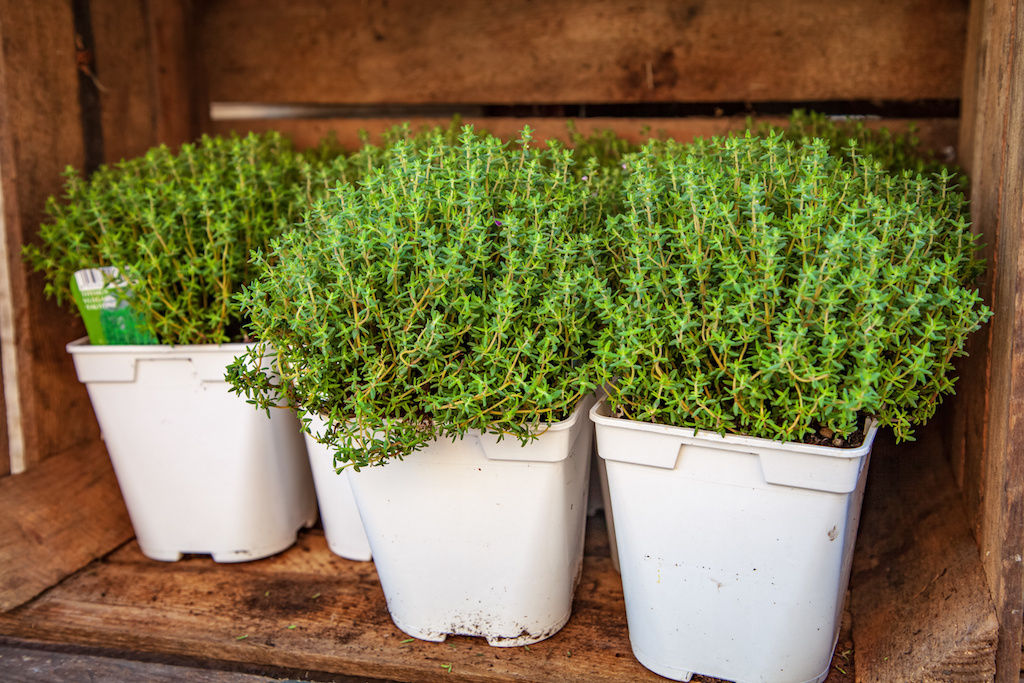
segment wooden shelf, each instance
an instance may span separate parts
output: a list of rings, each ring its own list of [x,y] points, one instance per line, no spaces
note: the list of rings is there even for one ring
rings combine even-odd
[[[246,564],[220,565],[201,555],[166,564],[145,559],[134,540],[62,582],[28,604],[0,616],[0,633],[9,645],[72,648],[81,656],[103,654],[126,660],[169,661],[194,668],[316,680],[337,680],[337,675],[399,681],[664,681],[638,664],[629,648],[620,579],[611,565],[603,517],[589,518],[586,558],[571,620],[560,633],[528,648],[491,648],[481,638],[451,637],[444,643],[413,642],[390,621],[373,564],[347,561],[330,553],[320,530],[304,532],[295,547],[276,557]],[[849,628],[843,633],[829,683],[846,683],[854,678]]]
[[[243,564],[218,564],[203,555],[173,563],[158,563],[143,557],[131,535],[102,446],[51,459],[29,474],[6,478],[0,485],[0,524],[2,583],[13,609],[0,614],[0,680],[34,680],[18,673],[20,647],[43,652],[55,679],[67,678],[68,667],[80,666],[83,672],[122,666],[126,678],[160,680],[169,664],[196,671],[321,680],[468,681],[663,681],[636,663],[629,647],[621,584],[611,564],[604,518],[589,517],[583,572],[570,621],[558,635],[528,648],[490,648],[482,638],[454,637],[441,644],[411,641],[391,623],[373,564],[347,561],[330,553],[319,528],[303,532],[294,548],[272,558]],[[981,680],[994,673],[997,623],[973,537],[947,461],[943,458],[939,426],[920,431],[918,441],[898,447],[886,433],[875,444],[855,559],[847,614],[828,683],[868,680]],[[103,557],[90,563],[83,548]],[[139,675],[140,662],[157,668]],[[92,529],[88,539],[72,529]],[[217,680],[204,673],[194,680]]]

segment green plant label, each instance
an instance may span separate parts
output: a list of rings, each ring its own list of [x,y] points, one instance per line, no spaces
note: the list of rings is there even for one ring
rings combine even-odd
[[[90,343],[94,345],[124,345],[157,344],[158,340],[147,330],[144,321],[128,306],[124,291],[126,284],[115,266],[77,270],[71,280],[72,295],[85,324]]]

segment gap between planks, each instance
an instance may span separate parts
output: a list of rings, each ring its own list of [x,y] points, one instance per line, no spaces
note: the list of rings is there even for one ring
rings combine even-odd
[[[651,137],[670,137],[685,143],[697,137],[707,137],[745,130],[749,119],[743,116],[725,117],[641,118],[596,117],[575,119],[552,117],[539,118],[521,117],[467,117],[461,121],[486,130],[504,139],[516,139],[525,124],[534,129],[534,138],[568,140],[568,124],[571,120],[580,133],[587,134],[604,130],[611,130],[634,142],[642,142]],[[356,149],[362,144],[361,132],[368,133],[374,142],[379,142],[380,134],[407,120],[413,130],[430,126],[445,126],[453,120],[449,117],[419,117],[410,119],[392,118],[299,118],[216,120],[209,122],[207,132],[217,134],[259,132],[275,130],[290,136],[300,148],[313,147],[327,136],[333,135],[345,149]],[[865,119],[865,126],[872,128],[884,128],[901,133],[913,125],[923,148],[935,150],[943,160],[951,161],[955,158],[959,119],[928,118],[915,121],[903,119]],[[785,124],[787,117],[755,117],[754,123]]]

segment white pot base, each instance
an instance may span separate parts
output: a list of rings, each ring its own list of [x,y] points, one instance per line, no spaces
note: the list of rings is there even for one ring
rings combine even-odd
[[[216,563],[235,563],[263,559],[277,554],[289,548],[296,542],[299,532],[303,529],[312,527],[315,523],[316,517],[312,521],[306,520],[291,535],[279,542],[245,550],[205,552],[200,550],[195,552],[160,549],[153,549],[140,545],[140,551],[149,559],[165,562],[174,562],[179,560],[185,555],[209,555]]]
[[[285,550],[292,546],[297,539],[299,531],[304,527],[309,526],[304,524],[303,527],[299,527],[290,537],[279,543],[252,549],[229,552],[214,552],[210,554],[214,561],[220,563],[228,563],[241,562],[261,559],[272,556]]]
[[[671,680],[685,682],[691,681],[696,672],[684,670],[670,664],[666,664],[662,662],[656,661],[645,653],[633,647],[632,650],[635,657],[644,667],[658,675]],[[826,679],[830,670],[827,669],[817,676],[799,683],[823,683]],[[737,681],[733,683],[749,683],[745,681]]]
[[[571,614],[567,612],[563,618],[552,623],[547,630],[535,633],[528,633],[525,627],[516,633],[507,635],[497,635],[494,629],[486,623],[488,616],[482,613],[478,619],[457,624],[453,623],[445,629],[435,631],[419,629],[407,624],[400,623],[392,613],[392,620],[396,627],[404,633],[417,639],[429,642],[444,642],[448,636],[459,636],[480,637],[486,640],[489,646],[496,647],[519,647],[540,642],[554,635],[568,622]]]
[[[635,658],[647,669],[665,678],[676,681],[687,682],[691,680],[695,672],[682,669],[676,666],[657,661],[642,651],[637,649],[631,642],[631,648]]]

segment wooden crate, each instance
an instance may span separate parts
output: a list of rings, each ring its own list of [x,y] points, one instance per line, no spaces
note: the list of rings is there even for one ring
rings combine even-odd
[[[779,120],[794,106],[874,116],[871,124],[903,129],[913,117],[926,144],[953,152],[972,177],[973,215],[990,266],[982,290],[997,316],[973,339],[957,396],[929,436],[951,465],[949,481],[927,475],[942,462],[896,468],[896,484],[876,484],[868,516],[884,510],[875,538],[863,535],[853,584],[854,630],[859,680],[902,675],[985,677],[994,665],[999,680],[1016,680],[1021,653],[1024,529],[1024,355],[1024,328],[1017,296],[1024,288],[1020,238],[1024,225],[1024,4],[1016,0],[769,0],[762,2],[567,0],[332,2],[328,0],[38,0],[0,0],[0,161],[4,239],[0,241],[0,343],[6,422],[0,420],[0,477],[0,512],[0,608],[26,603],[2,621],[9,636],[22,632],[69,644],[81,643],[81,632],[19,621],[17,616],[44,613],[47,597],[34,597],[71,574],[64,586],[81,585],[89,574],[75,573],[131,537],[86,395],[62,346],[81,333],[81,324],[42,296],[42,280],[23,265],[18,249],[37,232],[45,197],[60,190],[60,172],[66,164],[84,168],[134,155],[159,142],[173,145],[207,132],[279,129],[308,146],[329,131],[353,145],[361,128],[375,134],[399,121],[438,122],[455,113],[506,136],[528,123],[545,136],[565,136],[565,120],[575,118],[583,131],[607,127],[638,139],[646,128],[684,139],[743,127],[746,115]],[[934,592],[971,596],[956,624],[934,609]],[[241,118],[244,103],[283,118]],[[885,545],[887,521],[897,529],[900,543]],[[906,602],[907,610],[886,611],[882,600]],[[43,543],[53,538],[67,541],[57,550]],[[915,451],[897,449],[892,456],[902,460]]]

